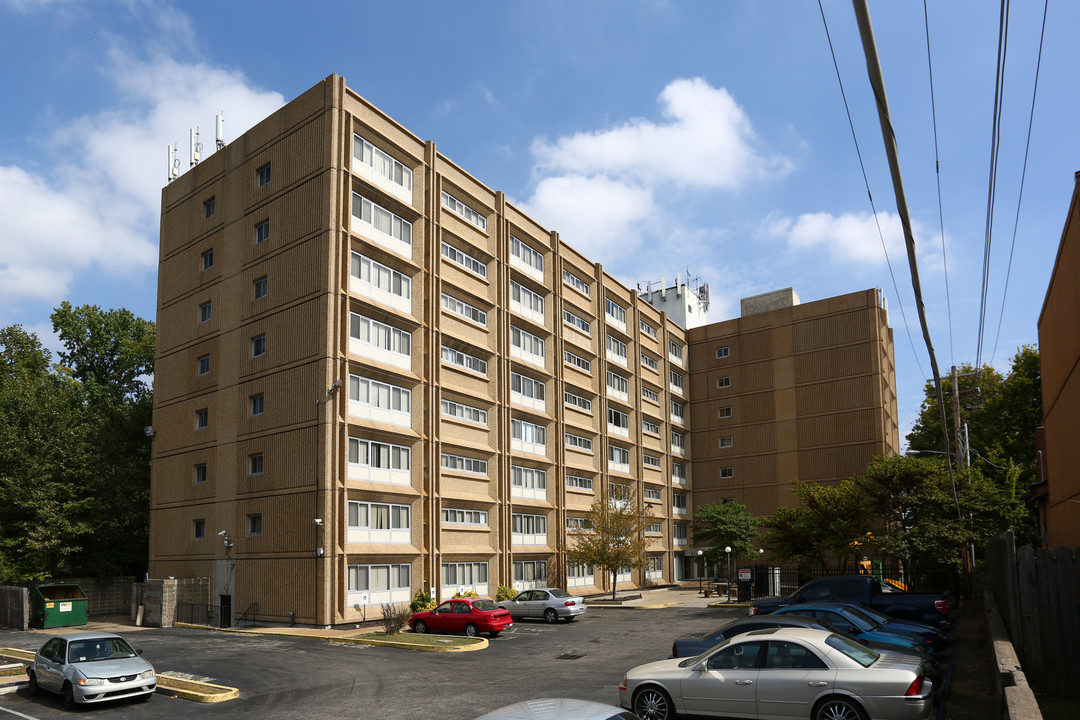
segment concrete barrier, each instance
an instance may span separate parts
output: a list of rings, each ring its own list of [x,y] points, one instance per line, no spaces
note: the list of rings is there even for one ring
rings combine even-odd
[[[1002,697],[1004,701],[1004,717],[1008,720],[1042,720],[1041,711],[1022,668],[992,593],[984,592],[984,605],[988,634],[988,642],[991,643],[997,670],[994,677],[998,697]]]

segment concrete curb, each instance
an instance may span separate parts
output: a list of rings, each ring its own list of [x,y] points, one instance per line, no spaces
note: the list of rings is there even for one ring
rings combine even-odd
[[[366,638],[361,635],[345,636],[331,636],[316,630],[307,631],[299,630],[291,630],[287,632],[272,630],[237,628],[217,628],[186,623],[175,623],[175,627],[241,634],[252,634],[266,636],[299,637],[343,643],[363,644],[431,652],[468,652],[485,649],[489,646],[488,639],[479,637],[471,638],[474,642],[467,646],[443,647],[416,644],[405,641],[384,640],[371,638]]]
[[[1003,697],[1005,705],[1005,719],[1010,720],[1042,720],[1042,714],[1033,692],[1028,683],[999,611],[993,594],[987,591],[983,593],[988,633],[996,663],[995,686],[999,697]]]

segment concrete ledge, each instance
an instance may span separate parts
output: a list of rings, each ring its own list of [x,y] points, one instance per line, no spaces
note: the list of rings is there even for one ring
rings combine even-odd
[[[489,645],[488,639],[479,637],[471,638],[476,641],[469,645],[452,647],[448,646],[444,647],[418,644],[402,641],[371,639],[359,636],[351,637],[335,637],[325,638],[332,642],[362,644],[431,652],[468,652],[486,649]]]
[[[216,703],[239,698],[239,689],[200,681],[195,681],[168,675],[158,675],[158,682],[157,691],[163,694],[203,703]]]
[[[1004,717],[1008,720],[1042,720],[1042,715],[1033,692],[1028,683],[1008,634],[992,593],[984,591],[984,604],[988,632],[997,670],[994,679],[998,696],[1004,699]]]
[[[470,638],[473,642],[468,645],[452,647],[442,647],[397,640],[386,640],[366,637],[362,634],[342,635],[323,630],[290,628],[286,629],[266,628],[221,628],[177,622],[174,627],[241,634],[249,634],[290,637],[300,637],[346,643],[363,644],[431,652],[467,652],[485,649],[490,645],[486,638],[478,637]]]

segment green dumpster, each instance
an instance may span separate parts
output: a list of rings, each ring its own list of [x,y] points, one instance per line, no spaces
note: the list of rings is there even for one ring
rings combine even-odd
[[[87,625],[88,620],[88,599],[79,585],[72,583],[57,583],[36,586],[30,589],[31,628],[48,628]]]

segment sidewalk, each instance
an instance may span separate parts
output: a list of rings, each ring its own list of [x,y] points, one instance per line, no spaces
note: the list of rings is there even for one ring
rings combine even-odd
[[[748,608],[748,603],[739,603],[724,596],[714,596],[707,598],[697,588],[683,587],[670,587],[666,588],[636,590],[617,593],[615,602],[610,601],[610,595],[587,598],[586,604],[592,608],[614,608],[653,609],[676,606],[691,607],[736,608]],[[639,596],[641,597],[619,601],[620,597]]]

